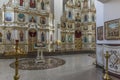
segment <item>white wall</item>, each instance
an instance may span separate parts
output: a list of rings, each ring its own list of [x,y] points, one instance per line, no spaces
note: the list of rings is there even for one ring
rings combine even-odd
[[[55,27],[55,32],[56,36],[55,34],[55,40],[57,40],[57,37],[59,41],[60,39],[60,34],[58,34],[57,28],[57,24],[60,24],[60,19],[63,13],[63,0],[54,0],[54,14],[55,22],[54,20],[55,25],[54,23]],[[58,37],[58,35],[59,35],[59,36]]]
[[[96,11],[97,9],[96,18],[97,16],[96,23],[97,27],[102,26],[103,25],[104,27],[104,22],[107,21],[115,19],[120,18],[120,9],[119,11],[120,5],[120,0],[112,0],[108,2],[103,4],[103,3],[98,2],[100,1],[96,1]],[[97,43],[104,44],[116,44],[120,43],[120,40],[105,40],[105,39],[101,41],[97,40]],[[103,39],[105,36],[103,33]],[[104,29],[103,32],[104,33]]]
[[[99,26],[103,26],[104,24],[104,4],[96,0],[95,1],[96,13],[96,26],[98,27]]]
[[[96,18],[97,16],[96,23],[97,27],[100,26],[104,26],[104,22],[107,21],[115,19],[120,18],[120,9],[119,11],[120,5],[120,0],[112,0],[106,3],[101,3],[96,0],[96,11],[97,9]],[[96,45],[96,49],[97,59],[97,64],[101,66],[102,66],[104,61],[103,62],[103,57],[101,53],[104,53],[102,49],[103,45]],[[120,40],[105,40],[105,39],[101,41],[97,40],[97,44],[120,44]],[[104,33],[104,30],[103,31]]]
[[[119,11],[120,5],[120,0],[113,0],[108,3],[105,3],[104,8],[104,21],[112,20],[115,19],[120,18],[120,9]]]

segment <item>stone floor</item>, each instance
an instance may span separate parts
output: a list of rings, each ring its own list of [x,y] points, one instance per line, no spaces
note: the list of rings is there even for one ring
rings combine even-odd
[[[52,57],[57,57],[65,60],[66,62],[65,64],[56,68],[49,69],[43,70],[19,70],[20,79],[18,80],[103,80],[102,77],[103,76],[102,71],[101,69],[95,67],[95,65],[93,65],[93,62],[95,62],[95,59],[91,57],[88,56],[88,54],[78,54],[74,55],[68,55],[54,56]],[[14,69],[9,66],[9,64],[13,62],[15,60],[13,59],[0,59],[0,80],[15,80],[13,79],[14,73]],[[119,79],[112,77],[112,80],[120,80],[120,79]]]

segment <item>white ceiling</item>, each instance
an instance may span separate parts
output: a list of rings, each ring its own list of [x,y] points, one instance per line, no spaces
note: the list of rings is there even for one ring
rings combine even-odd
[[[103,3],[106,3],[112,0],[97,0]]]

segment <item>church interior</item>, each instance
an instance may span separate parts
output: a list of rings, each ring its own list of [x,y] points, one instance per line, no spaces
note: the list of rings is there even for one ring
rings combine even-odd
[[[118,0],[0,0],[0,79],[5,80],[120,80],[120,40],[120,11],[118,10],[120,1]]]

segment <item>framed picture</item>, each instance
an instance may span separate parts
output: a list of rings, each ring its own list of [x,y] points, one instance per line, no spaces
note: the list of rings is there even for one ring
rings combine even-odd
[[[64,22],[61,23],[61,28],[66,28],[66,23]]]
[[[104,23],[105,25],[105,39],[108,40],[116,40],[120,39],[120,19],[116,19],[114,20],[108,21]]]
[[[66,36],[67,35],[63,34],[62,33],[61,40],[63,43],[66,42]]]
[[[68,16],[67,18],[71,20],[73,17],[73,15],[72,10],[69,10],[68,13],[67,17]]]
[[[70,30],[73,26],[72,23],[68,23],[68,27]]]
[[[37,21],[37,16],[30,15],[29,18],[29,22],[36,23]]]
[[[40,23],[42,24],[46,24],[46,17],[40,17]]]
[[[97,40],[103,40],[103,26],[99,26],[101,27],[97,27]]]
[[[88,26],[86,24],[84,27],[83,25],[83,30],[88,30]]]
[[[5,12],[4,18],[5,22],[12,22],[13,21],[13,17],[14,17],[12,12]]]
[[[25,22],[25,14],[21,13],[20,12],[17,16],[17,20],[20,22]]]

